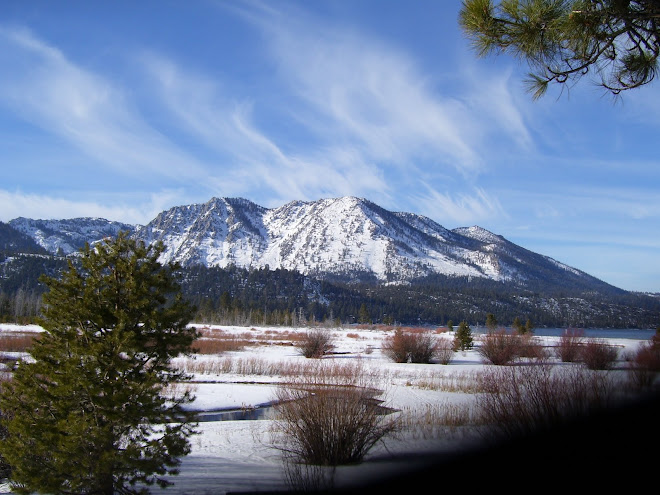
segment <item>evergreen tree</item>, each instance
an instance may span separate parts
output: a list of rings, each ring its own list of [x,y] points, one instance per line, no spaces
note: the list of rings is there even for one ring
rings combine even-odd
[[[471,329],[466,321],[461,321],[457,330],[456,331],[454,339],[454,350],[456,351],[460,350],[463,351],[467,350],[472,349],[473,345],[473,338]]]
[[[92,248],[88,244],[82,249],[78,268],[72,262],[60,279],[43,278],[49,290],[45,295],[42,325],[45,331],[31,350],[33,361],[23,361],[0,397],[0,409],[6,413],[7,438],[0,445],[0,453],[12,466],[12,480],[21,492],[88,494],[147,493],[149,484],[168,485],[163,475],[177,473],[179,458],[189,452],[189,437],[194,431],[194,417],[181,406],[193,399],[189,393],[174,395],[167,392],[168,386],[186,379],[186,375],[170,367],[171,358],[188,351],[197,334],[187,325],[194,310],[181,296],[172,272],[174,265],[163,266],[157,261],[164,248],[161,243],[148,247],[121,234],[115,240],[110,239]]]
[[[491,0],[465,0],[459,15],[459,21],[466,34],[472,39],[479,54],[484,55],[494,51],[508,51],[527,61],[531,69],[529,88],[536,99],[544,94],[550,82],[562,84],[578,80],[586,74],[594,76],[603,87],[615,94],[650,83],[657,76],[660,51],[660,2],[656,0],[504,0],[497,4]]]
[[[526,323],[524,328],[526,333],[532,333],[533,329],[533,325],[531,319],[527,319]]]
[[[365,303],[362,303],[359,309],[358,318],[358,322],[364,324],[368,324],[372,323],[370,314]]]
[[[487,328],[491,331],[495,330],[497,325],[497,320],[493,313],[488,313],[487,315],[485,324]]]
[[[525,327],[522,323],[519,317],[516,316],[514,320],[513,325],[514,328],[518,334],[523,334],[526,332]]]

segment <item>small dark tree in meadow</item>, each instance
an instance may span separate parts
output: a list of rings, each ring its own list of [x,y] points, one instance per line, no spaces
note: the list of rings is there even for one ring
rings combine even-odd
[[[454,350],[459,351],[464,351],[472,349],[473,345],[473,338],[471,329],[466,321],[462,321],[456,331],[454,341]]]
[[[515,318],[512,325],[514,330],[519,334],[521,334],[525,333],[525,328],[521,321],[519,317],[515,317]]]
[[[194,431],[193,416],[182,407],[193,399],[189,392],[174,397],[167,392],[169,386],[186,379],[186,375],[170,366],[171,359],[181,353],[188,353],[197,334],[188,324],[194,309],[183,300],[173,274],[174,265],[163,266],[157,261],[164,248],[161,243],[148,247],[122,233],[116,238],[81,250],[79,267],[71,263],[61,279],[43,278],[50,291],[44,295],[43,332],[30,351],[33,360],[22,362],[0,396],[7,436],[0,444],[0,453],[12,467],[11,480],[16,491],[23,493],[116,494],[144,493],[148,484],[171,485],[164,475],[178,473],[179,458],[189,452],[188,438]]]
[[[488,312],[485,324],[487,328],[491,331],[494,331],[496,328],[498,323],[496,318],[494,314]]]

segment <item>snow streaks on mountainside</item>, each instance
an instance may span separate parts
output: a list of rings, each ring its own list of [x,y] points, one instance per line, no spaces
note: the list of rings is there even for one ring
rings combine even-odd
[[[93,218],[62,220],[35,220],[19,218],[9,222],[13,228],[28,235],[49,251],[67,254],[77,251],[86,242],[92,243],[125,229],[148,244],[161,240],[166,245],[161,261],[177,261],[184,267],[197,265],[225,267],[230,266],[277,269],[282,268],[321,278],[340,278],[344,280],[401,283],[435,275],[484,278],[499,281],[519,283],[537,282],[597,289],[608,285],[580,271],[511,243],[504,238],[477,226],[449,230],[428,218],[417,214],[389,211],[367,200],[354,197],[342,197],[315,201],[294,201],[277,208],[267,209],[243,198],[213,198],[206,203],[178,206],[162,212],[145,226],[135,226]]]
[[[567,276],[587,279],[591,277],[544,256],[533,253],[479,227],[448,230],[429,218],[409,213],[391,212],[367,200],[353,197],[342,197],[308,202],[294,201],[274,209],[267,209],[245,199],[227,198],[214,198],[206,203],[170,208],[144,227],[137,227],[134,235],[148,243],[161,239],[166,246],[162,261],[179,261],[182,265],[229,266],[284,268],[315,276],[332,276],[350,279],[368,279],[384,282],[403,282],[434,274],[453,276],[483,277],[500,281],[524,281]]]
[[[110,221],[100,218],[91,218],[87,217],[61,220],[36,220],[20,217],[9,222],[10,226],[34,239],[37,244],[53,254],[60,252],[64,255],[76,252],[87,242],[94,242],[107,237],[113,237],[123,230],[132,231],[134,227],[128,224]]]

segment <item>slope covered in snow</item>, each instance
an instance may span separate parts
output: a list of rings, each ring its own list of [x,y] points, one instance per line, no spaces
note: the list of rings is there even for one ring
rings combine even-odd
[[[177,261],[183,266],[227,267],[231,265],[252,268],[286,269],[321,278],[333,278],[351,281],[404,283],[435,275],[484,278],[497,281],[521,283],[536,282],[585,286],[605,284],[580,271],[516,245],[478,226],[449,230],[429,218],[411,213],[389,211],[363,198],[341,197],[309,201],[293,201],[277,208],[267,209],[243,198],[213,198],[206,203],[178,206],[162,212],[145,226],[131,226],[101,219],[35,220],[20,218],[10,222],[13,227],[29,235],[52,253],[60,249],[66,254],[76,251],[86,242],[94,242],[123,230],[132,230],[135,237],[148,243],[162,241],[166,247],[161,261]]]

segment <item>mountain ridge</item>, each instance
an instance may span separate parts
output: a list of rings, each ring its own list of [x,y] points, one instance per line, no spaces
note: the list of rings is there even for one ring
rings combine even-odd
[[[447,229],[430,218],[414,213],[390,211],[364,198],[345,196],[311,201],[292,201],[276,208],[266,208],[244,198],[211,198],[208,202],[177,206],[164,210],[146,225],[133,225],[96,218],[53,220],[33,220],[20,217],[9,222],[11,226],[29,236],[48,251],[69,254],[88,242],[93,243],[124,230],[148,244],[161,240],[165,246],[161,261],[175,261],[184,266],[226,267],[231,266],[293,270],[316,278],[378,283],[407,283],[428,276],[475,277],[516,284],[541,283],[559,287],[565,285],[591,290],[620,290],[579,270],[544,255],[530,251],[478,226]]]

